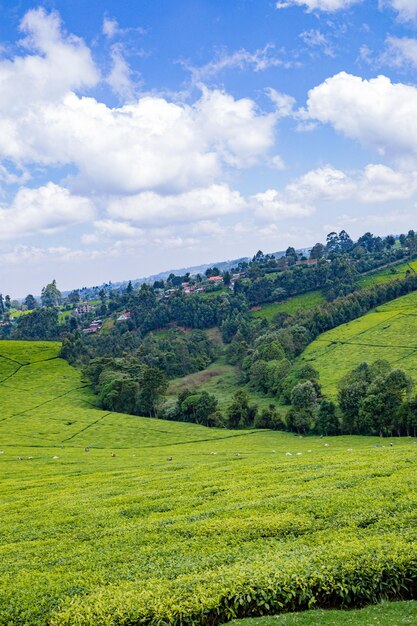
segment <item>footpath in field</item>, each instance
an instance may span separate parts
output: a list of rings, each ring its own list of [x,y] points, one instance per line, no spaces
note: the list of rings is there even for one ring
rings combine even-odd
[[[300,438],[288,433],[261,431],[231,431],[102,412],[79,373],[57,357],[59,346],[2,342],[0,401],[2,412],[0,426],[1,525],[0,570],[0,625],[25,624],[32,626],[96,626],[100,624],[219,624],[235,617],[321,606],[351,606],[391,598],[411,598],[417,582],[417,497],[415,486],[417,444],[411,439],[384,440],[356,437]]]
[[[309,345],[302,355],[301,360],[310,362],[319,371],[324,393],[334,397],[337,392],[337,385],[340,379],[349,371],[364,361],[372,362],[378,359],[386,359],[391,365],[400,367],[406,371],[417,384],[417,291],[383,305],[361,317],[320,335],[313,343]]]

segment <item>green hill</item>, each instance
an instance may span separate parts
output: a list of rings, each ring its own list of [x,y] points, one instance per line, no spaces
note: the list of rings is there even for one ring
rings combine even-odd
[[[360,605],[384,598],[412,597],[417,580],[416,508],[417,496],[415,491],[416,445],[412,439],[398,439],[381,447],[379,440],[366,437],[300,438],[291,434],[263,431],[230,431],[105,412],[96,407],[94,397],[79,373],[58,357],[59,344],[3,341],[0,345],[0,453],[1,496],[0,624],[38,626],[165,624],[216,624],[238,617],[315,607]]]
[[[337,392],[338,381],[349,371],[363,361],[373,362],[378,359],[385,359],[395,366],[401,367],[417,382],[417,291],[383,305],[361,317],[321,335],[311,344],[307,348],[301,356],[301,360],[311,362],[320,374],[320,380],[325,394],[334,397]]]

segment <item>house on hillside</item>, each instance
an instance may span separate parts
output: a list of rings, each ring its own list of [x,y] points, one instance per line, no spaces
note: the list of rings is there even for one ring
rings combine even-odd
[[[223,282],[223,277],[219,276],[212,276],[208,278],[208,282],[212,284],[222,284]]]
[[[79,305],[72,311],[72,315],[79,315],[92,312],[93,311],[93,307],[86,302],[84,302]]]
[[[122,321],[126,321],[131,319],[131,313],[128,311],[126,311],[118,316],[117,319],[118,322]]]
[[[317,264],[318,260],[316,259],[308,259],[304,260],[297,260],[295,263],[296,266],[313,266]]]

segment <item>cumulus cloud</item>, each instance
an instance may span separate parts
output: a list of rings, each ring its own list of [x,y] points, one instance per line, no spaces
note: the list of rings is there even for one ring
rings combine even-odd
[[[35,103],[56,101],[69,90],[92,87],[99,81],[100,74],[92,59],[90,51],[80,38],[63,33],[59,16],[55,13],[47,13],[42,8],[28,11],[21,23],[21,30],[27,35],[21,43],[29,53],[25,56],[17,56],[10,60],[4,59],[0,60],[0,118],[8,117],[11,110],[17,118],[25,110],[31,109]]]
[[[329,165],[310,171],[287,185],[285,191],[287,197],[301,203],[310,202],[316,203],[329,202],[339,202],[349,200],[353,200],[367,204],[380,203],[409,198],[417,191],[417,171],[396,171],[384,164],[368,164],[363,170],[346,173]]]
[[[36,233],[51,234],[68,226],[88,221],[94,217],[94,209],[89,199],[78,196],[72,196],[68,190],[50,182],[44,186],[34,189],[24,187],[19,190],[10,206],[0,206],[0,238],[6,239],[18,236],[32,235]]]
[[[284,0],[276,2],[276,8],[279,9],[287,8],[293,6],[301,6],[306,8],[307,12],[320,11],[332,13],[341,10],[346,9],[355,4],[363,0]]]
[[[74,164],[78,171],[78,182],[86,188],[104,192],[132,193],[147,189],[180,190],[210,182],[220,175],[223,166],[246,167],[254,164],[268,152],[274,138],[275,114],[259,114],[253,101],[245,98],[238,100],[223,92],[205,90],[200,99],[192,105],[172,103],[160,97],[146,96],[131,104],[112,109],[92,98],[80,97],[74,93],[67,93],[61,101],[37,106],[35,102],[25,114],[17,115],[12,107],[0,117],[0,157],[22,162],[53,164]]]
[[[335,201],[344,200],[352,196],[355,189],[355,184],[344,172],[328,165],[324,167],[309,171],[304,175],[287,185],[286,190],[291,197],[300,201],[304,201],[308,199],[311,201],[322,200],[330,200]]]
[[[291,200],[284,196],[278,191],[274,189],[269,189],[264,192],[257,193],[251,197],[251,203],[255,216],[263,220],[272,220],[277,221],[292,218],[300,218],[310,216],[314,211],[314,207],[306,203],[302,203]]]
[[[369,80],[341,72],[311,90],[308,95],[306,118],[330,124],[338,131],[350,138],[358,140],[365,146],[373,148],[379,153],[403,162],[410,158],[414,160],[417,158],[417,126],[415,122],[415,113],[417,105],[417,87],[400,83],[392,83],[389,78],[382,76]]]
[[[131,221],[138,224],[156,224],[160,223],[197,221],[203,219],[240,212],[246,208],[246,202],[239,192],[231,190],[226,184],[214,184],[205,188],[200,188],[174,195],[163,195],[152,192],[145,192],[135,195],[111,199],[108,204],[108,213],[113,217]]]

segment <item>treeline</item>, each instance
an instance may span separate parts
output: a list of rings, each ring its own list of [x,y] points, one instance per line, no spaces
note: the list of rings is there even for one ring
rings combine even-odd
[[[302,434],[315,433],[322,435],[337,435],[341,434],[379,436],[417,436],[417,395],[412,395],[413,381],[404,371],[398,368],[393,369],[389,363],[381,359],[370,364],[363,362],[340,381],[337,399],[337,403],[320,397],[320,388],[315,381],[307,381],[296,385],[291,391],[291,408],[287,415],[286,424],[288,429]]]

